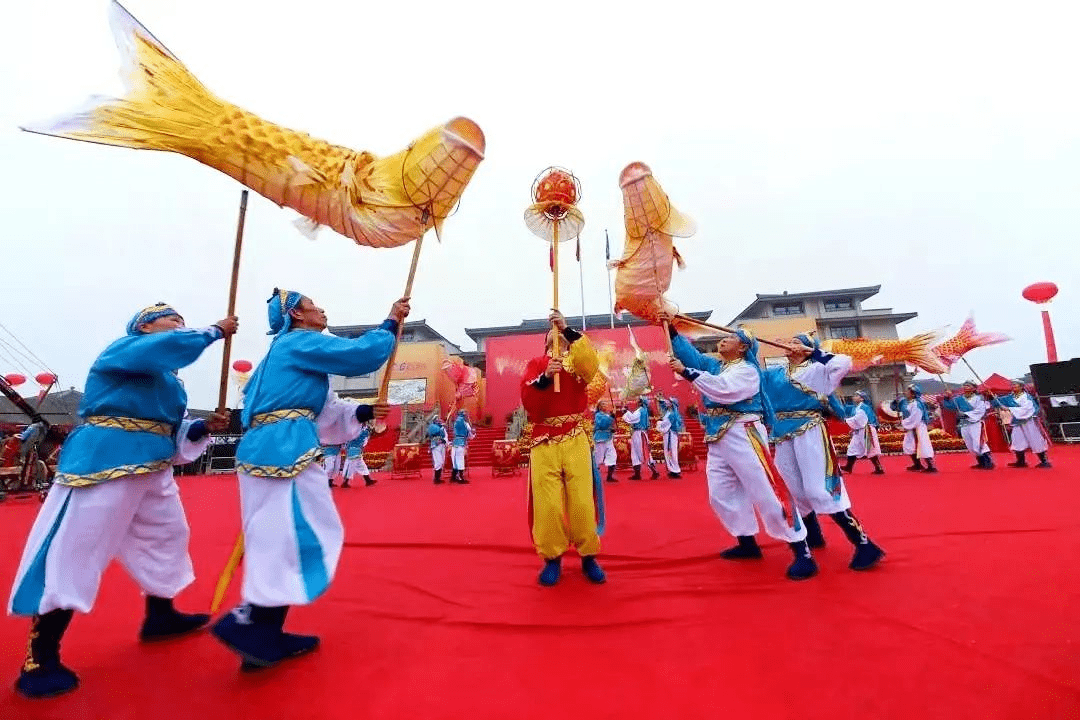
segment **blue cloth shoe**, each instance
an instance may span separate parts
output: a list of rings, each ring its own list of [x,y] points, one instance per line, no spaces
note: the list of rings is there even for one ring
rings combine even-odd
[[[552,586],[556,584],[560,578],[561,574],[561,556],[551,559],[545,560],[545,565],[538,578],[539,585],[547,586]]]
[[[601,584],[606,582],[606,575],[596,560],[595,556],[585,556],[581,558],[582,566],[582,571],[589,582],[596,584]]]
[[[849,565],[850,569],[860,571],[869,569],[878,563],[885,555],[884,551],[873,543],[868,540],[866,542],[857,545],[853,558]]]
[[[282,634],[280,627],[270,622],[261,621],[260,612],[276,609],[243,605],[225,614],[211,629],[211,633],[231,650],[241,657],[245,666],[271,667],[287,657],[286,652],[281,640]]]
[[[815,562],[805,541],[789,543],[795,557],[794,561],[787,570],[786,574],[789,579],[794,580],[803,580],[808,579],[814,576],[818,573],[818,567]]]
[[[206,614],[187,614],[178,612],[174,607],[171,599],[147,596],[146,601],[146,615],[139,634],[140,641],[149,642],[171,639],[200,629],[209,623],[211,617]]]
[[[55,697],[74,690],[80,685],[76,674],[57,660],[30,670],[23,669],[15,685],[15,690],[25,697],[33,699]]]

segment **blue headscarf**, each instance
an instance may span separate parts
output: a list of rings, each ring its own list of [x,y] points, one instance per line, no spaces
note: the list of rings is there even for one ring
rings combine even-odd
[[[879,422],[877,416],[869,395],[866,391],[861,390],[854,393],[863,399],[865,407],[864,410],[870,424],[878,428]]]
[[[156,304],[143,309],[136,313],[127,325],[126,331],[128,335],[136,335],[143,333],[138,327],[143,324],[150,323],[159,318],[169,316],[179,316],[179,313],[171,306],[162,302]]]
[[[758,373],[762,389],[764,385],[762,374],[762,369],[758,358],[759,344],[752,332],[743,328],[739,328],[734,333],[741,343],[747,346],[744,356],[745,361],[754,366]],[[775,414],[771,402],[766,393],[759,389],[759,395],[761,399],[763,409],[762,416],[763,420],[767,426],[771,427],[776,423]]]
[[[920,386],[916,383],[912,383],[909,387],[915,397],[915,401],[914,401],[922,413],[923,422],[928,425],[930,424],[931,420],[930,414],[922,399],[922,391]]]
[[[820,349],[820,343],[814,334],[810,333],[801,333],[794,336],[794,339],[798,340],[802,344],[807,347],[816,350]]]
[[[300,293],[274,288],[273,295],[267,300],[268,306],[268,319],[270,330],[267,334],[279,336],[283,333],[288,332],[291,327],[292,316],[288,313],[298,305],[303,297]]]

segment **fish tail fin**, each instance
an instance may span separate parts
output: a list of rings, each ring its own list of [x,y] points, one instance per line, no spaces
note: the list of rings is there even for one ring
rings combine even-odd
[[[938,334],[934,332],[927,332],[915,336],[905,341],[906,348],[905,360],[909,363],[918,367],[931,374],[939,374],[949,372],[949,367],[932,350],[938,338]]]
[[[121,98],[93,96],[75,112],[55,118],[22,126],[25,131],[77,140],[130,148],[183,152],[191,144],[185,140],[201,133],[193,131],[201,119],[209,123],[223,110],[224,104],[210,93],[165,46],[122,6],[114,0],[110,6],[110,23],[122,60],[121,76],[125,85],[125,96]]]

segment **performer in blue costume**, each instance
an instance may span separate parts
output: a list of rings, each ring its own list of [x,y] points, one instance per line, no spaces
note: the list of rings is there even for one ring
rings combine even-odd
[[[351,340],[323,333],[328,325],[325,312],[300,293],[275,289],[267,304],[272,344],[245,387],[242,423],[246,430],[236,454],[244,533],[244,570],[240,606],[227,613],[213,626],[212,633],[243,659],[245,669],[267,667],[317,648],[319,638],[282,632],[289,605],[307,605],[324,593],[333,578],[341,552],[344,532],[320,458],[320,444],[343,444],[357,437],[364,422],[387,415],[388,406],[344,402],[329,390],[329,374],[351,377],[374,372],[388,360],[394,346],[397,328],[409,313],[408,297],[395,302],[386,320],[377,328]]]
[[[445,464],[446,450],[449,440],[443,420],[436,414],[427,428],[427,434],[434,472],[434,484],[442,484],[441,475]]]
[[[606,466],[607,470],[606,482],[618,482],[614,475],[617,460],[617,456],[613,441],[613,434],[615,427],[615,419],[611,413],[612,409],[609,400],[603,399],[598,402],[593,419],[593,453],[595,465],[598,469],[602,466]]]
[[[913,464],[905,469],[909,471],[933,473],[939,472],[933,462],[934,452],[927,424],[931,422],[930,413],[922,399],[921,387],[917,383],[913,383],[905,389],[905,396],[891,401],[890,408],[901,413],[901,425],[905,432],[902,448],[903,452],[911,458]],[[926,463],[925,469],[921,461]]]
[[[1047,456],[1049,444],[1048,438],[1039,416],[1039,403],[1026,391],[1024,382],[1013,379],[1011,386],[1012,394],[998,398],[987,392],[987,399],[993,407],[1009,410],[1012,418],[1012,428],[1010,440],[1010,448],[1016,454],[1016,462],[1008,463],[1008,467],[1027,468],[1026,453],[1029,449],[1035,452],[1040,462],[1034,467],[1047,470],[1052,467]]]
[[[681,470],[678,457],[679,445],[679,435],[683,430],[685,425],[681,415],[677,398],[672,395],[666,403],[662,397],[657,400],[661,413],[661,419],[658,424],[658,429],[662,434],[667,474],[669,478],[677,479],[681,477]]]
[[[632,432],[630,441],[631,461],[633,468],[632,480],[641,480],[640,476],[642,461],[647,462],[651,471],[651,479],[657,479],[659,474],[652,456],[648,440],[649,418],[648,396],[643,395],[638,398],[638,408],[624,413],[622,419],[631,426]]]
[[[869,569],[878,563],[885,553],[870,540],[851,510],[851,503],[824,420],[824,414],[828,409],[846,416],[846,411],[833,394],[853,365],[850,356],[823,352],[815,337],[802,333],[786,342],[788,365],[762,371],[762,389],[773,408],[776,420],[771,427],[771,437],[774,443],[776,465],[795,501],[796,507],[807,529],[807,544],[814,549],[824,547],[825,542],[817,516],[826,514],[839,526],[855,550],[849,568],[859,571]]]
[[[466,411],[462,408],[456,415],[453,426],[453,443],[451,452],[452,464],[452,474],[450,482],[457,484],[466,484],[470,482],[464,477],[467,444],[476,435],[469,421]]]
[[[189,528],[171,467],[198,459],[209,444],[209,432],[227,428],[228,416],[213,414],[209,422],[186,417],[187,396],[176,371],[195,362],[210,344],[237,331],[237,319],[231,316],[205,329],[188,329],[175,309],[161,302],[137,313],[128,324],[126,336],[110,344],[90,368],[79,413],[82,422],[64,442],[53,486],[29,534],[9,602],[9,614],[33,617],[28,651],[16,688],[25,697],[51,697],[77,688],[78,676],[60,662],[60,642],[75,610],[86,613],[92,609],[104,569],[116,557],[145,593],[146,615],[139,634],[142,641],[168,639],[203,627],[210,617],[180,613],[173,608],[173,598],[195,579],[188,549]]]
[[[995,468],[989,447],[985,425],[985,417],[992,405],[977,393],[977,384],[967,380],[963,385],[963,394],[955,397],[951,391],[946,389],[942,397],[941,406],[956,413],[957,426],[966,447],[975,456],[976,464],[971,469],[990,470]]]
[[[766,430],[762,422],[773,423],[771,406],[763,392],[757,340],[746,329],[722,338],[717,347],[720,360],[700,352],[669,324],[674,355],[669,364],[672,370],[691,382],[702,395],[704,410],[699,416],[704,427],[708,452],[706,470],[710,505],[729,533],[736,537],[739,544],[720,553],[725,560],[760,559],[762,554],[755,538],[759,528],[755,509],[760,516],[768,534],[787,543],[795,558],[787,571],[787,577],[793,580],[807,579],[817,574],[818,569],[806,541],[806,530],[792,504],[794,516],[790,525],[777,494],[783,487],[783,481],[770,456]]]
[[[343,474],[343,481],[342,488],[349,488],[351,480],[358,474],[363,478],[365,486],[371,486],[377,483],[371,476],[369,469],[364,458],[364,450],[371,434],[370,425],[365,423],[362,428],[360,434],[346,445],[346,459]]]
[[[857,459],[865,457],[870,459],[874,467],[873,474],[885,474],[880,458],[881,452],[877,428],[879,423],[869,395],[866,391],[859,390],[853,397],[853,405],[846,407],[845,421],[851,430],[850,438],[847,450],[847,462],[842,470],[847,473],[852,473]]]

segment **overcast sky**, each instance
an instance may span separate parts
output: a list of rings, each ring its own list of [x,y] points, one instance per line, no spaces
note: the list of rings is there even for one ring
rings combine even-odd
[[[646,162],[678,208],[698,221],[699,234],[677,243],[689,267],[675,275],[669,297],[687,311],[712,310],[726,323],[758,294],[881,284],[881,294],[866,305],[920,313],[899,327],[903,336],[937,328],[950,335],[973,310],[979,329],[1008,333],[1013,342],[969,354],[976,371],[1016,376],[1045,359],[1038,309],[1019,295],[1028,283],[1050,279],[1062,288],[1052,311],[1061,359],[1079,355],[1080,108],[1075,79],[1080,57],[1070,3],[879,3],[521,2],[251,2],[247,0],[128,0],[125,6],[218,95],[272,121],[354,149],[391,154],[428,129],[460,114],[474,119],[487,134],[487,153],[439,245],[429,233],[413,291],[413,316],[471,350],[464,328],[508,324],[546,315],[552,297],[545,248],[521,220],[534,176],[549,164],[569,167],[582,182],[585,311],[608,311],[603,231],[611,234],[613,256],[621,253],[623,234],[618,172],[631,161]],[[118,60],[104,0],[54,0],[6,7],[0,57],[4,296],[0,321],[60,375],[63,386],[82,387],[89,365],[139,308],[162,299],[177,306],[191,325],[206,325],[224,316],[240,184],[183,156],[98,146],[23,133],[17,125],[71,111],[90,95],[119,93]],[[332,324],[378,322],[403,290],[412,249],[370,250],[324,229],[313,243],[292,227],[297,214],[251,194],[239,288],[241,327],[232,356],[258,362],[267,347],[265,301],[274,286],[301,290],[326,308]],[[183,372],[193,408],[214,405],[221,351],[216,348]],[[563,254],[563,310],[580,314],[578,270],[571,249]],[[0,372],[21,371],[0,343]]]

